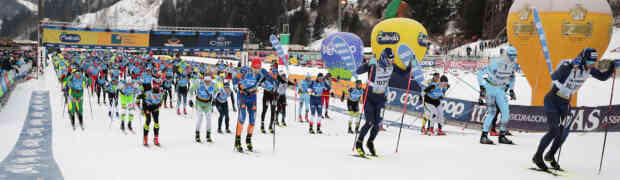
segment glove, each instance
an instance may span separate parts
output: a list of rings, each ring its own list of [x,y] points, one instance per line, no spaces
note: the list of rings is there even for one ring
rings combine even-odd
[[[370,65],[376,65],[377,63],[376,59],[374,58],[376,57],[371,57],[371,58],[368,63]]]
[[[148,111],[145,111],[145,114],[148,115],[150,114],[150,111],[146,110]]]
[[[194,104],[192,100],[189,101],[189,106],[193,108]]]
[[[566,99],[568,99],[570,96],[571,90],[567,88],[557,88],[559,89],[557,93],[555,94],[562,97]]]
[[[514,90],[511,89],[509,90],[510,100],[516,100],[516,96]]]

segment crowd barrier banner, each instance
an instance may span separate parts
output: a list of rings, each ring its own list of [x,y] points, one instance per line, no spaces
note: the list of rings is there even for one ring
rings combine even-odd
[[[620,126],[616,125],[620,122],[620,105],[613,105],[609,111],[609,106],[587,107],[571,107],[570,131],[579,132],[604,131],[600,126],[605,123],[615,124],[609,127],[608,131],[620,131]],[[510,105],[510,119],[507,128],[531,131],[545,131],[548,129],[547,120],[543,106],[530,106]],[[482,124],[485,118],[486,112],[486,105],[480,105],[476,102],[448,98],[444,98],[441,102],[443,106],[444,117],[448,120],[471,123]],[[394,109],[402,108],[405,101],[405,90],[391,87],[389,93],[387,94],[388,100],[386,105]],[[423,112],[422,99],[419,92],[411,91],[409,94],[409,101],[406,106],[408,114],[417,116]]]

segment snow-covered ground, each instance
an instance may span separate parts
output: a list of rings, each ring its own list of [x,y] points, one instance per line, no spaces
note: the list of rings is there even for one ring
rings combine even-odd
[[[163,2],[163,0],[122,0],[109,7],[98,11],[94,13],[90,13],[78,16],[75,21],[80,27],[84,27],[88,26],[93,27],[107,27],[119,29],[149,30],[158,25],[159,8]]]
[[[177,116],[173,109],[162,109],[160,116],[160,138],[163,148],[145,148],[141,146],[142,131],[127,135],[120,132],[118,121],[111,122],[107,115],[107,109],[95,103],[85,94],[84,108],[86,131],[73,131],[70,127],[67,113],[63,113],[62,96],[51,68],[47,68],[44,76],[38,80],[31,80],[17,86],[8,103],[0,112],[0,134],[4,138],[0,143],[0,158],[5,158],[12,148],[18,136],[26,115],[30,94],[33,90],[50,90],[53,116],[53,154],[65,179],[217,179],[430,179],[491,179],[499,176],[503,179],[567,179],[527,170],[532,165],[531,158],[541,137],[541,133],[517,133],[511,137],[518,145],[482,145],[478,143],[479,131],[450,126],[446,127],[447,136],[439,137],[420,136],[415,129],[420,123],[416,118],[407,116],[404,123],[415,125],[414,129],[403,129],[399,150],[396,154],[395,149],[398,128],[390,127],[379,135],[375,142],[380,158],[369,160],[352,157],[353,135],[346,134],[346,124],[349,117],[340,111],[345,108],[345,104],[336,99],[331,99],[330,118],[322,122],[324,135],[308,135],[308,124],[295,122],[294,94],[290,90],[288,94],[287,118],[288,128],[277,128],[276,147],[274,152],[272,135],[259,133],[258,128],[254,131],[253,143],[258,152],[249,155],[233,152],[234,134],[213,134],[214,144],[197,144],[193,142],[195,119],[191,114],[186,117]],[[573,133],[563,147],[561,161],[562,167],[569,170],[568,179],[614,179],[620,176],[620,156],[616,154],[620,149],[620,133],[609,133],[603,172],[597,176],[597,171],[602,143],[602,133]],[[599,91],[598,84],[591,84],[593,80],[589,80],[582,91],[591,95],[592,103],[606,103],[604,92]],[[455,83],[449,95],[460,97],[469,97],[469,93],[474,93],[462,84]],[[385,120],[400,121],[400,112],[386,111]],[[137,119],[132,122],[138,130],[143,120]],[[236,123],[237,113],[231,112],[231,124]],[[317,69],[290,67],[298,71],[312,71]],[[464,73],[459,76],[468,82],[472,76]],[[260,123],[260,113],[256,114],[258,126]],[[258,112],[263,110],[259,102]],[[519,93],[523,87],[517,85]],[[214,120],[213,127],[218,127]]]
[[[567,179],[527,170],[532,165],[531,158],[541,137],[541,133],[516,133],[512,138],[518,145],[482,145],[478,143],[479,131],[450,126],[446,127],[447,136],[439,137],[420,136],[415,128],[421,123],[416,118],[407,116],[404,123],[416,125],[413,130],[403,129],[399,150],[396,154],[395,149],[398,128],[390,127],[379,135],[375,142],[380,158],[373,160],[368,160],[352,157],[352,148],[354,135],[346,134],[346,124],[349,117],[340,111],[346,107],[344,103],[332,98],[330,112],[331,119],[325,119],[322,124],[325,135],[307,135],[308,124],[295,122],[294,96],[292,90],[288,93],[287,119],[288,127],[276,129],[276,148],[274,152],[272,135],[259,133],[258,128],[254,131],[253,143],[258,152],[249,155],[236,153],[233,149],[234,135],[213,133],[214,144],[197,144],[193,142],[195,122],[191,109],[187,118],[176,115],[173,109],[162,109],[160,116],[160,138],[163,148],[145,148],[141,146],[142,131],[126,135],[120,132],[118,121],[111,122],[107,115],[107,109],[90,100],[89,95],[85,94],[84,108],[86,131],[72,131],[61,101],[62,96],[51,68],[47,68],[43,78],[18,85],[9,100],[8,104],[0,112],[0,134],[4,138],[0,143],[0,158],[4,159],[14,145],[23,124],[30,94],[34,90],[50,90],[53,116],[53,154],[65,179],[207,179],[409,179],[491,179],[499,176],[503,179]],[[603,172],[597,176],[597,171],[602,143],[602,133],[573,133],[563,148],[560,162],[564,168],[569,170],[568,179],[614,179],[620,176],[620,156],[616,154],[620,149],[620,133],[609,133]],[[582,91],[591,94],[593,103],[608,103],[601,91],[594,91],[597,85],[589,80]],[[472,91],[461,84],[455,84],[449,95],[467,97]],[[385,120],[400,121],[400,112],[386,111]],[[231,112],[231,124],[236,123],[237,113]],[[135,119],[133,127],[141,127],[142,119]],[[461,77],[468,81],[471,75],[462,73]],[[317,69],[294,67],[296,71]],[[257,114],[257,125],[260,125],[260,113]],[[263,110],[259,102],[258,112]]]
[[[23,5],[31,11],[33,12],[37,12],[38,10],[38,5],[26,0],[17,0],[17,2]]]

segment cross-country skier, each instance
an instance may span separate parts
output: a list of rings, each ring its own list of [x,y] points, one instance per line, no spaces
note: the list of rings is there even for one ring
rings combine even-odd
[[[304,119],[302,117],[302,113],[305,112],[305,121],[309,123],[308,113],[309,115],[310,107],[310,96],[308,90],[310,88],[310,84],[312,83],[311,77],[308,73],[303,81],[302,79],[297,85],[297,88],[300,100],[299,105],[298,113],[299,119],[300,122],[304,122]]]
[[[189,90],[190,84],[189,76],[187,72],[188,71],[182,71],[179,76],[177,76],[176,84],[177,100],[177,114],[179,115],[181,114],[180,109],[182,103],[183,106],[183,112],[186,116],[187,114],[186,106],[187,104],[187,95]]]
[[[286,123],[286,110],[287,104],[286,91],[289,86],[294,86],[295,84],[294,83],[287,80],[286,74],[282,73],[278,76],[278,82],[279,80],[278,86],[276,91],[277,97],[276,96],[277,106],[277,111],[275,119],[276,122],[279,122],[277,116],[279,114],[281,114],[281,120],[282,126],[287,126]],[[278,124],[280,123],[275,123]]]
[[[368,83],[368,90],[367,97],[364,109],[364,114],[366,118],[366,122],[361,129],[355,144],[358,155],[365,156],[365,152],[363,149],[362,144],[366,134],[367,134],[370,129],[370,134],[367,141],[367,146],[369,151],[372,156],[376,156],[376,153],[374,145],[374,140],[379,132],[380,124],[384,118],[381,115],[381,110],[385,105],[387,99],[386,95],[390,78],[393,71],[393,63],[394,55],[391,48],[387,48],[382,51],[378,64],[373,57],[368,63],[363,64],[356,70],[356,74],[360,74],[368,72],[372,76]]]
[[[69,103],[68,108],[70,116],[72,127],[74,131],[76,129],[75,124],[75,116],[77,115],[81,129],[84,130],[83,121],[83,98],[84,88],[92,82],[86,77],[82,75],[82,73],[77,69],[73,69],[73,73],[67,79],[64,83],[66,88],[68,92]]]
[[[97,104],[101,104],[100,101],[101,96],[103,96],[103,101],[105,105],[106,98],[106,93],[104,92],[102,93],[104,86],[108,81],[106,73],[101,72],[98,76],[96,82],[95,87],[95,91],[97,95]]]
[[[263,78],[262,84],[263,90],[263,94],[261,120],[261,127],[260,129],[262,133],[265,133],[264,123],[266,114],[268,109],[270,110],[270,116],[269,129],[272,134],[273,132],[273,125],[276,114],[276,95],[277,97],[276,91],[278,86],[278,82],[277,78],[278,74],[278,63],[273,63],[272,67],[270,72],[261,72],[265,78]]]
[[[429,135],[434,135],[434,126],[433,128],[434,123],[438,123],[437,135],[446,135],[442,130],[442,124],[444,123],[443,108],[441,104],[441,100],[443,99],[444,95],[448,88],[447,79],[446,75],[440,77],[439,73],[434,73],[432,78],[428,84],[428,85],[424,90],[424,98],[425,118],[431,122],[431,124],[428,128]]]
[[[483,130],[480,139],[480,144],[494,144],[494,142],[489,139],[487,135],[493,118],[496,114],[499,107],[501,113],[500,128],[500,134],[498,138],[498,142],[504,144],[515,144],[505,136],[506,127],[505,126],[509,120],[509,107],[508,100],[506,97],[506,90],[514,97],[514,92],[513,88],[514,84],[515,63],[517,56],[517,49],[510,45],[506,50],[507,57],[503,57],[492,60],[490,64],[478,72],[478,81],[480,85],[480,96],[479,102],[485,99],[487,107],[487,115],[483,124]],[[487,81],[483,78],[487,74]]]
[[[355,132],[358,133],[359,131],[360,124],[359,119],[359,104],[362,99],[364,91],[361,80],[356,80],[355,83],[355,87],[353,87],[349,88],[346,92],[343,92],[343,100],[345,96],[347,100],[347,109],[349,112],[350,117],[348,123],[348,131],[346,131],[350,134],[353,134],[352,125],[353,121],[355,124]]]
[[[323,107],[325,108],[325,112],[324,117],[325,118],[329,119],[330,118],[328,114],[329,105],[329,101],[331,94],[331,90],[332,78],[331,73],[327,73],[324,78],[323,82],[325,83],[326,89],[327,90],[323,91],[321,99]]]
[[[321,134],[322,134],[321,127],[321,122],[323,118],[322,115],[322,98],[323,92],[327,90],[326,84],[324,81],[323,74],[319,73],[317,76],[316,80],[311,83],[309,88],[308,91],[310,94],[310,107],[311,115],[309,125],[309,133],[314,135],[315,131],[313,129],[313,124],[316,124],[317,128],[317,129],[316,133]]]
[[[140,95],[140,99],[144,102],[142,103],[143,107],[142,108],[146,118],[146,121],[144,125],[144,132],[143,145],[148,147],[148,137],[150,126],[151,121],[155,122],[153,128],[154,134],[154,140],[153,138],[154,145],[158,146],[160,145],[159,140],[159,128],[160,130],[159,121],[159,109],[161,106],[162,99],[165,97],[159,86],[154,86],[150,88],[152,89],[146,91]]]
[[[125,83],[120,85],[119,90],[120,94],[121,114],[121,126],[120,128],[123,132],[125,129],[125,120],[127,120],[127,126],[130,131],[133,131],[132,124],[131,123],[136,116],[138,105],[136,99],[140,92],[138,85],[134,84],[133,80],[129,77],[125,82]]]
[[[261,67],[261,63],[259,59],[253,59],[251,65],[251,72],[243,73],[238,74],[239,84],[239,96],[238,100],[240,105],[240,116],[238,120],[236,133],[235,144],[235,149],[240,152],[244,152],[243,151],[240,140],[243,129],[243,125],[245,121],[247,112],[249,123],[246,138],[246,146],[248,151],[253,151],[253,147],[251,141],[251,139],[255,123],[256,99],[257,89],[260,81],[262,81]]]
[[[544,160],[550,163],[551,167],[557,170],[561,170],[560,166],[555,158],[555,154],[565,141],[568,135],[571,122],[568,118],[569,113],[570,100],[573,94],[577,92],[579,89],[591,75],[598,80],[605,81],[615,72],[615,68],[614,61],[609,61],[608,68],[606,71],[593,68],[597,62],[598,54],[594,48],[584,48],[575,59],[571,60],[570,59],[561,61],[551,76],[552,82],[552,89],[546,95],[544,99],[544,108],[549,128],[548,132],[543,136],[532,160],[542,170],[549,169],[543,161],[543,154],[548,145],[553,141],[553,144],[544,156]]]
[[[172,101],[172,96],[173,98],[172,91],[172,87],[174,84],[174,80],[173,82],[174,77],[174,73],[172,69],[173,68],[167,68],[163,76],[163,85],[162,85],[166,98],[164,98],[164,100],[163,105],[164,103],[164,108],[168,108],[168,104],[170,107],[171,108],[173,108]]]
[[[109,104],[109,108],[108,115],[112,120],[117,119],[119,115],[118,108],[118,88],[119,84],[117,79],[113,79],[109,82],[106,82],[104,86],[104,93],[107,93]]]
[[[218,133],[222,134],[221,126],[222,128],[222,123],[224,120],[225,125],[226,133],[232,133],[229,129],[229,119],[228,98],[232,96],[231,95],[232,92],[230,88],[230,84],[227,82],[223,82],[225,77],[225,73],[220,73],[220,74],[218,78],[218,84],[222,83],[221,84],[221,86],[219,85],[214,102],[219,114],[218,121]],[[235,106],[233,102],[233,107]]]
[[[214,96],[216,96],[216,87],[213,85],[212,80],[210,75],[207,75],[202,82],[193,83],[190,89],[190,97],[195,93],[195,100],[196,109],[195,107],[197,121],[196,123],[195,140],[197,143],[201,143],[200,136],[200,128],[201,130],[203,119],[206,124],[206,142],[212,142],[211,135],[211,122],[213,111],[212,107]],[[194,106],[193,100],[190,100],[190,107]]]

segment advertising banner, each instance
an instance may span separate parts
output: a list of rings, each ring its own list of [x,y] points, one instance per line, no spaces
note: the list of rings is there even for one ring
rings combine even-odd
[[[100,32],[99,42],[98,45],[107,46],[111,46],[134,47],[148,47],[149,45],[149,34],[147,33],[130,33],[108,32]]]
[[[75,30],[65,29],[67,30],[53,29],[47,29],[43,28],[43,42],[46,43],[58,44],[77,45],[97,45],[99,42],[99,38],[102,32],[81,31],[76,29]]]
[[[335,77],[339,77],[342,79],[350,79],[352,76],[351,71],[355,71],[362,63],[363,57],[362,51],[363,43],[361,39],[356,35],[351,33],[343,32],[336,32],[338,33],[333,33],[326,37],[323,41],[321,47],[321,54],[323,61],[331,74]]]
[[[227,50],[238,51],[243,49],[243,45],[245,40],[245,34],[242,32],[200,32],[199,38],[197,41],[197,46],[201,48],[215,50]]]
[[[176,49],[193,48],[198,47],[198,35],[194,32],[181,32],[161,31],[154,31],[150,33],[149,42],[151,47],[159,48]]]

